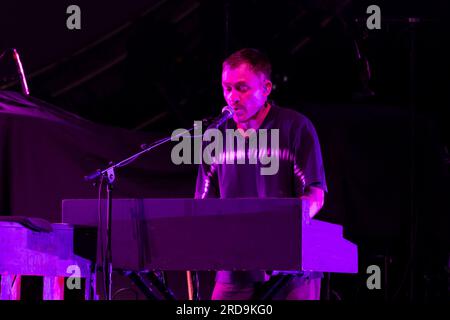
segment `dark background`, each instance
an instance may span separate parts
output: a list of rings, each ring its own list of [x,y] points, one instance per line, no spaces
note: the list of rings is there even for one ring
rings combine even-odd
[[[343,224],[347,238],[358,244],[360,251],[360,272],[358,276],[332,275],[332,299],[357,300],[373,299],[427,301],[448,299],[449,228],[449,125],[450,53],[448,49],[450,2],[442,0],[420,1],[203,1],[141,1],[119,4],[103,1],[11,1],[0,4],[0,74],[0,90],[21,91],[10,48],[16,48],[20,54],[35,106],[49,103],[93,122],[68,119],[69,125],[44,122],[0,113],[2,148],[1,214],[40,216],[56,222],[60,219],[60,200],[66,198],[96,197],[95,189],[76,179],[111,160],[119,160],[139,147],[139,143],[151,141],[180,127],[189,127],[193,121],[218,113],[224,103],[220,86],[221,63],[228,54],[242,47],[255,47],[267,52],[273,63],[274,99],[280,104],[296,109],[310,117],[319,132],[329,188],[321,219]],[[157,155],[150,155],[125,172],[117,195],[132,197],[189,197],[194,194],[195,166],[174,167]],[[365,269],[372,264],[383,266],[383,290],[367,291]],[[372,4],[381,6],[382,30],[367,30],[366,25],[366,7]],[[81,7],[81,30],[67,30],[65,9],[73,3]],[[35,163],[42,163],[38,175],[34,169]],[[67,169],[71,172],[65,180],[60,177]],[[27,151],[32,160],[22,160]]]

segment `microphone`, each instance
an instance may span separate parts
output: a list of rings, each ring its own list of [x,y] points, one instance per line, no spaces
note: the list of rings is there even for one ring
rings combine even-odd
[[[216,128],[217,128],[224,123],[224,122],[233,117],[234,113],[233,109],[231,107],[227,106],[226,106],[222,108],[222,114],[217,117],[211,120],[209,126]]]
[[[25,95],[29,95],[29,91],[25,76],[22,64],[18,53],[16,49],[14,47],[13,50],[13,56],[17,66],[18,72],[20,76],[20,80],[23,94]]]

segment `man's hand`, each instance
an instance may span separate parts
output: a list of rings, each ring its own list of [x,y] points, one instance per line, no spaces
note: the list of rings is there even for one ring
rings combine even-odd
[[[304,195],[299,198],[302,200],[307,200],[309,203],[309,217],[312,218],[318,213],[323,206],[324,202],[324,191],[320,188],[311,186],[306,189],[306,193]]]

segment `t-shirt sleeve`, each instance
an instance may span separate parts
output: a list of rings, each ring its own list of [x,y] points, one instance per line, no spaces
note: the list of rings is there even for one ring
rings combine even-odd
[[[220,193],[218,185],[218,181],[216,169],[216,166],[213,165],[201,164],[198,169],[198,173],[196,183],[195,195],[195,199],[216,198],[220,198]]]
[[[310,122],[306,117],[305,120],[298,130],[295,141],[295,156],[294,171],[299,181],[298,182],[300,189],[311,186],[317,187],[327,192],[327,188],[323,163],[320,144],[316,131],[311,121]]]

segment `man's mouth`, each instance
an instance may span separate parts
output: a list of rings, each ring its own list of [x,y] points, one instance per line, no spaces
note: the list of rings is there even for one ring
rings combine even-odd
[[[245,113],[243,109],[237,109],[236,111],[235,109],[235,114],[239,117],[244,115]]]

